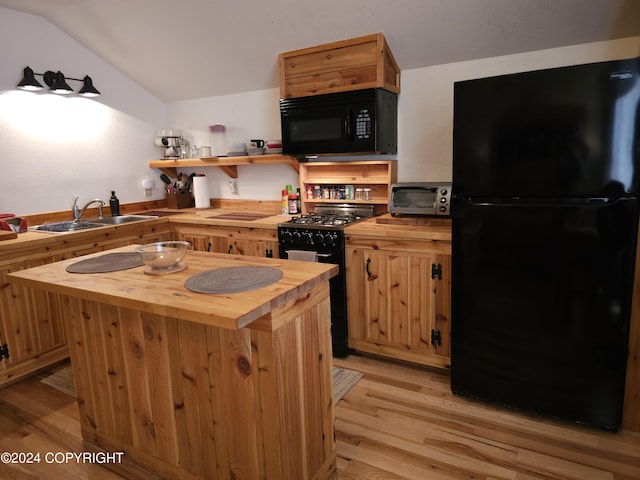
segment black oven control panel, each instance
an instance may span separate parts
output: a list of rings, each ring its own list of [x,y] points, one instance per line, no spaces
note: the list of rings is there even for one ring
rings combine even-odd
[[[334,248],[339,247],[339,243],[340,231],[332,231],[303,228],[293,228],[281,227],[278,231],[279,244],[291,247],[299,247]]]

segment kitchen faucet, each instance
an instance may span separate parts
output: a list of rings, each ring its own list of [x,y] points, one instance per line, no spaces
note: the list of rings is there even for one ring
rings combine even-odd
[[[98,208],[99,218],[103,218],[103,212],[102,208],[106,203],[100,199],[94,199],[90,201],[86,204],[80,210],[77,205],[79,197],[80,196],[76,195],[72,209],[74,217],[74,222],[79,221],[81,216],[83,215],[86,210],[88,206],[94,203],[99,203]]]

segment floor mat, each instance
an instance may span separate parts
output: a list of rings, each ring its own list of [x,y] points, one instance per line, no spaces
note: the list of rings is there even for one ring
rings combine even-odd
[[[41,379],[42,382],[68,395],[75,397],[76,395],[74,380],[71,366],[67,366]]]
[[[334,367],[333,372],[333,405],[337,404],[348,391],[364,376],[361,372]]]

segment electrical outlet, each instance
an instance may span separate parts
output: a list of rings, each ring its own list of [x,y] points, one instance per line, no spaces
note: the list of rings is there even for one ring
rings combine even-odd
[[[148,197],[152,195],[152,190],[155,186],[154,181],[152,180],[142,180],[142,185],[144,189],[144,193],[145,197]]]
[[[228,183],[230,192],[235,194],[236,192],[237,194],[237,179],[233,178],[229,178]]]

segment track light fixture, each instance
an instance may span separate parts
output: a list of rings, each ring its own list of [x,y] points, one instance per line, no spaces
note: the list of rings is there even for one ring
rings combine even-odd
[[[67,80],[83,82],[83,87],[78,91],[78,95],[89,97],[94,97],[101,94],[94,86],[91,77],[87,76],[81,79],[65,77],[63,73],[59,71],[55,72],[51,71],[47,71],[43,74],[33,72],[31,68],[27,66],[23,71],[23,79],[18,83],[17,87],[24,90],[31,91],[37,91],[45,88],[34,76],[41,76],[51,92],[64,95],[73,93],[73,89],[68,85]]]

